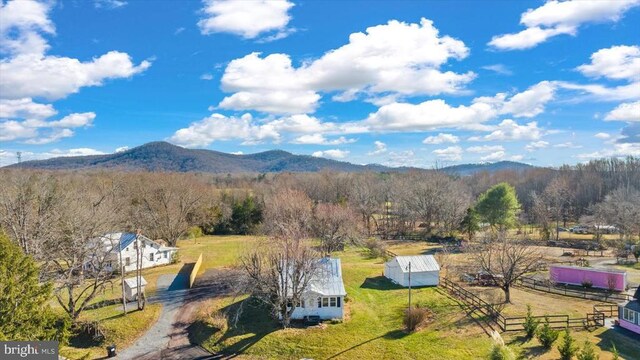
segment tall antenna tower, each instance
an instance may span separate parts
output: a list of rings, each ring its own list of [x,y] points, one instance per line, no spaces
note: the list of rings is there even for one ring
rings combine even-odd
[[[22,153],[23,152],[20,151],[16,152],[17,158],[18,163],[21,163],[22,157]]]

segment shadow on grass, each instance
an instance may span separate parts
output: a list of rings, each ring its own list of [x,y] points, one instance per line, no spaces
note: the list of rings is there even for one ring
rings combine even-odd
[[[378,276],[376,277],[372,277],[366,278],[364,282],[361,284],[360,288],[380,290],[394,290],[403,289],[403,287],[399,285],[394,283],[386,277],[382,276]]]
[[[632,332],[619,326],[616,326],[605,331],[595,336],[601,340],[597,344],[597,346],[608,351],[613,351],[613,343],[621,355],[631,359],[640,359],[640,335]]]
[[[233,358],[243,354],[252,346],[257,343],[265,336],[281,328],[277,322],[271,318],[269,310],[263,305],[259,303],[254,299],[249,298],[230,305],[220,310],[220,313],[224,314],[227,319],[228,328],[225,331],[203,321],[197,321],[188,328],[189,334],[188,336],[191,343],[202,345],[207,342],[212,338],[216,339],[214,343],[208,342],[215,348],[222,349],[218,352],[226,358]],[[232,342],[236,337],[240,340]]]
[[[382,335],[369,339],[358,344],[352,346],[333,355],[327,358],[327,360],[337,358],[344,354],[361,346],[374,341],[382,338],[390,340],[399,340],[410,334],[402,330],[392,330]]]

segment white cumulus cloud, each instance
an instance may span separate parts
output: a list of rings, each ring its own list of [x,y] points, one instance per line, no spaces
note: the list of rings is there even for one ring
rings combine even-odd
[[[385,24],[367,28],[365,33],[354,33],[349,36],[349,43],[338,48],[328,51],[318,59],[305,61],[299,67],[294,66],[289,55],[278,53],[263,56],[259,53],[253,53],[231,61],[225,69],[221,83],[222,89],[232,94],[224,98],[219,104],[221,108],[239,110],[255,110],[272,113],[291,113],[312,112],[317,108],[322,92],[339,92],[332,97],[337,101],[352,101],[362,92],[375,99],[371,94],[392,93],[407,95],[430,95],[459,93],[464,91],[464,86],[475,78],[473,71],[461,74],[439,70],[450,59],[464,59],[470,52],[463,42],[446,35],[441,35],[430,20],[422,19],[419,24],[410,24],[393,20]]]
[[[335,149],[330,149],[332,150],[317,151],[312,153],[313,158],[314,157],[323,157],[337,159],[344,159],[350,152],[345,150]]]
[[[264,33],[276,31],[277,33],[271,36],[272,39],[285,37],[290,31],[287,26],[291,18],[288,12],[295,5],[291,2],[286,0],[205,0],[202,12],[204,16],[198,23],[202,34],[221,33],[229,33],[241,36],[246,39],[253,39]]]
[[[432,153],[436,155],[440,159],[447,161],[458,161],[462,159],[462,155],[464,151],[460,146],[452,146],[446,148],[433,150]]]
[[[439,133],[438,135],[434,136],[429,136],[423,140],[424,145],[425,144],[433,144],[452,143],[456,143],[460,140],[459,139],[458,137],[452,134],[444,133]]]
[[[572,0],[562,1],[552,0],[535,9],[529,9],[521,15],[520,23],[527,28],[517,33],[494,36],[488,44],[496,49],[505,50],[527,49],[534,47],[546,41],[550,38],[563,34],[576,35],[580,26],[588,23],[617,22],[627,10],[640,4],[640,0],[591,1]]]
[[[605,121],[617,121],[636,122],[640,122],[640,101],[629,103],[623,103],[619,105],[605,116]]]

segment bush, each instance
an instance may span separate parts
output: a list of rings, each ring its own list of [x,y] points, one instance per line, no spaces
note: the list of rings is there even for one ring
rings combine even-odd
[[[539,326],[540,322],[540,320],[533,317],[531,310],[531,306],[527,304],[527,312],[524,323],[523,322],[524,331],[525,329],[527,339],[530,339],[534,337]]]
[[[411,332],[415,331],[420,328],[420,326],[427,322],[430,317],[431,313],[430,309],[418,307],[414,307],[406,310],[403,321],[405,327],[407,331]]]
[[[574,340],[570,333],[570,331],[567,327],[565,330],[563,341],[562,344],[557,347],[559,351],[561,360],[571,360],[577,352],[577,348]]]
[[[387,248],[386,244],[382,241],[375,238],[370,238],[364,241],[364,246],[368,251],[368,255],[372,258],[377,258],[379,257],[385,259],[387,258]]]
[[[592,280],[586,279],[581,282],[582,287],[586,288],[584,289],[588,289],[592,288],[593,284]]]
[[[508,347],[505,345],[501,345],[495,344],[493,347],[489,357],[490,360],[516,360],[517,358],[512,349]]]
[[[599,357],[595,352],[594,345],[587,340],[586,342],[585,340],[584,346],[580,353],[577,356],[578,360],[595,360],[599,359]],[[614,359],[616,358],[617,354],[614,353]]]
[[[615,343],[612,343],[612,349],[611,351],[613,355],[613,360],[619,360],[619,353],[615,345]]]
[[[497,331],[492,331],[491,336],[494,342],[494,345],[490,354],[489,357],[490,360],[515,360],[518,358],[512,349],[505,345],[504,341],[501,336]]]
[[[547,317],[545,317],[545,321],[543,325],[538,332],[537,337],[542,346],[547,350],[551,348],[553,344],[557,339],[559,335],[559,332],[551,328],[549,321]]]

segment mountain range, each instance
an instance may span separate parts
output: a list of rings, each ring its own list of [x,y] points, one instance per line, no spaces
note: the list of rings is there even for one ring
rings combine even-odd
[[[165,142],[151,142],[125,151],[117,152],[112,154],[53,158],[44,160],[25,161],[18,164],[9,165],[10,168],[20,168],[58,170],[93,169],[109,169],[129,171],[159,171],[182,172],[227,173],[261,173],[284,172],[314,172],[322,170],[328,170],[344,172],[364,172],[369,171],[378,172],[424,170],[419,168],[401,167],[391,167],[375,164],[362,165],[306,155],[298,155],[280,150],[274,150],[252,154],[240,155],[201,149],[188,149]],[[439,170],[452,174],[469,175],[481,171],[490,171],[511,170],[522,171],[533,166],[516,162],[503,161],[494,163],[468,164],[445,167]]]

